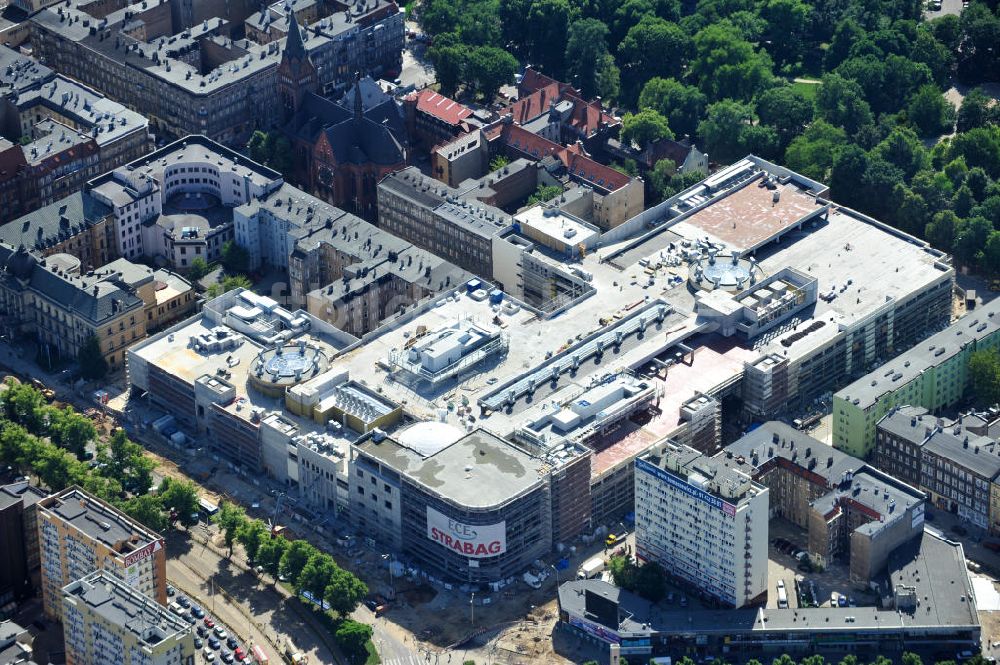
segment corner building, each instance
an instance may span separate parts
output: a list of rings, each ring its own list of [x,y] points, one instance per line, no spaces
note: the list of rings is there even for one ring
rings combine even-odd
[[[166,560],[163,537],[145,528],[105,502],[74,486],[40,501],[37,505],[41,560],[41,572],[44,612],[49,619],[62,620],[63,590],[65,586],[98,570],[103,570],[124,581],[126,585],[165,606],[167,601]]]
[[[576,464],[590,464],[584,450],[573,448],[563,457],[534,455],[481,429],[467,432],[443,423],[423,421],[389,438],[377,431],[353,446],[350,474],[350,518],[366,536],[375,537],[404,552],[430,573],[460,582],[489,583],[520,575],[537,559],[550,553],[560,524],[553,517],[553,495],[561,492],[561,477],[572,476]]]

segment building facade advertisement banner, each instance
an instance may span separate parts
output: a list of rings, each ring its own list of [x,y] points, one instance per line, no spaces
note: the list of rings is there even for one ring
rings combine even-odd
[[[124,563],[126,568],[128,568],[150,557],[162,547],[159,541],[154,541],[136,551],[126,555]]]
[[[635,459],[636,468],[665,482],[672,487],[693,497],[723,512],[730,517],[735,517],[736,511],[736,506],[710,494],[694,486],[666,471],[642,459]]]
[[[621,640],[620,636],[612,630],[602,625],[591,622],[577,616],[570,614],[568,617],[568,623],[572,626],[590,635],[610,644],[620,644]]]
[[[488,525],[474,525],[462,523],[452,519],[428,506],[427,511],[427,538],[464,556],[477,559],[500,555],[506,552],[506,521]]]
[[[136,586],[141,580],[143,571],[145,567],[140,564],[162,548],[161,541],[154,541],[148,545],[127,555],[124,561],[124,572],[123,576],[125,583],[131,586]]]

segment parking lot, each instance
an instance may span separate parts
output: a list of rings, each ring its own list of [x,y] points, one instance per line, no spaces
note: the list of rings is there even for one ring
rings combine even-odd
[[[195,626],[196,633],[195,644],[204,662],[213,662],[218,660],[223,663],[252,663],[252,658],[250,652],[229,629],[214,616],[198,605],[172,585],[168,585],[168,609]]]
[[[780,580],[784,581],[790,607],[794,608],[815,606],[828,607],[833,603],[841,605],[865,606],[877,604],[877,597],[872,592],[859,589],[851,585],[848,565],[839,561],[832,562],[822,571],[795,557],[796,551],[806,551],[806,535],[804,531],[783,518],[777,518],[770,521],[768,550],[769,562],[768,567],[769,589],[767,608],[778,608],[778,595],[775,591]]]

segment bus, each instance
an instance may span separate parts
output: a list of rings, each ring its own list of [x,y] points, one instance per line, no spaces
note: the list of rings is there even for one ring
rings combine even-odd
[[[204,498],[199,498],[198,502],[201,511],[206,517],[210,517],[219,511],[219,507],[218,506]]]

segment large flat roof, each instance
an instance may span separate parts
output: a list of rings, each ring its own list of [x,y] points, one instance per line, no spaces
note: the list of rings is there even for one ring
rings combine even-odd
[[[488,508],[502,505],[533,488],[544,476],[549,468],[542,459],[531,455],[513,444],[482,429],[477,429],[431,455],[425,457],[420,451],[406,447],[391,438],[368,437],[356,444],[359,449],[427,490],[461,506],[476,508]]]
[[[21,503],[23,508],[27,508],[34,505],[49,495],[49,494],[25,480],[13,483],[0,487],[0,510],[6,509],[16,503]]]
[[[92,539],[102,543],[110,549],[121,554],[126,554],[142,548],[151,543],[163,540],[162,536],[142,526],[106,503],[77,487],[70,487],[39,502],[39,507],[57,516],[64,522],[74,527]]]
[[[123,631],[133,633],[138,642],[153,647],[169,639],[183,637],[190,634],[192,626],[149,597],[104,570],[98,570],[64,587],[63,591],[64,597],[75,599],[87,606],[110,625]]]
[[[681,224],[716,239],[741,252],[751,251],[786,232],[804,217],[821,210],[824,206],[816,197],[803,189],[793,181],[786,184],[775,184],[774,190],[759,185],[763,180],[759,177],[686,218]]]
[[[782,341],[788,335],[779,335],[763,346],[767,352],[787,353],[790,358],[800,357],[835,336],[842,326],[849,326],[871,315],[891,301],[903,303],[915,293],[937,282],[949,281],[952,268],[920,241],[892,230],[848,210],[834,208],[830,211],[829,220],[788,233],[778,245],[771,245],[756,254],[766,273],[771,274],[789,266],[817,279],[818,293],[836,293],[830,302],[820,299],[804,318],[825,322],[823,327],[786,346]]]

